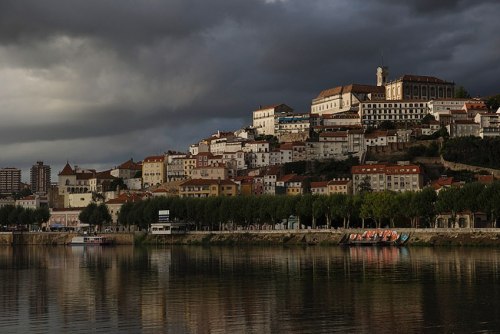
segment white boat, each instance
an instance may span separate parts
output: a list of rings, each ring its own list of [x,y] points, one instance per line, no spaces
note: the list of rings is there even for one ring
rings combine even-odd
[[[113,243],[113,240],[102,236],[95,236],[85,235],[83,236],[77,236],[73,237],[69,244],[72,245],[93,245],[97,246],[102,245],[109,245]]]

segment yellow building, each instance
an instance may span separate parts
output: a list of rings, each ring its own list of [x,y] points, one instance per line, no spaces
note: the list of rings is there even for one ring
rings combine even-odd
[[[184,182],[180,184],[179,189],[179,197],[202,197],[225,196],[236,196],[237,192],[237,184],[231,181],[227,180],[199,179],[193,179]]]
[[[183,157],[183,162],[184,174],[186,178],[191,178],[193,169],[196,168],[196,158],[192,156],[184,158]]]
[[[142,165],[142,169],[143,187],[146,188],[153,186],[159,185],[166,181],[166,160],[164,156],[150,156],[145,158]]]
[[[352,182],[352,180],[351,180],[347,178],[343,179],[334,179],[328,182],[328,186],[327,184],[328,190],[327,192],[329,195],[334,194],[339,194],[337,193],[343,194],[352,195],[353,191]]]

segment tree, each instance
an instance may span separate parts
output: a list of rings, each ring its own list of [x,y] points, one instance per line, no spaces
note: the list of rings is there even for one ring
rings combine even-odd
[[[11,212],[15,210],[15,206],[13,205],[7,205],[0,208],[0,224],[5,225],[7,225],[9,222],[9,216]]]
[[[123,178],[116,178],[112,180],[109,185],[109,189],[112,191],[115,191],[119,189],[121,190],[125,190],[129,188],[127,186],[124,182]]]
[[[78,218],[82,223],[91,225],[91,220],[90,218],[92,214],[97,207],[98,206],[94,203],[91,203],[81,211]]]
[[[92,225],[96,225],[100,227],[99,228],[103,225],[107,225],[111,223],[112,219],[111,214],[110,214],[107,206],[103,203],[99,204],[90,217],[91,223]]]
[[[426,187],[421,191],[416,193],[412,200],[411,209],[412,207],[412,214],[414,210],[416,220],[413,227],[417,228],[421,217],[426,220],[430,223],[435,215],[435,203],[437,199],[437,195],[435,191],[432,187]]]
[[[40,226],[44,223],[48,222],[50,218],[50,212],[48,208],[46,207],[40,207],[36,209],[35,210],[33,214],[34,222],[39,226]]]
[[[429,113],[424,116],[420,122],[422,124],[428,124],[432,121],[435,121],[435,117],[433,115]]]
[[[460,189],[453,187],[441,189],[437,197],[437,200],[435,204],[436,211],[439,213],[450,213],[453,226],[450,227],[455,227],[457,213],[463,209],[462,204],[464,203],[460,199],[461,194]]]
[[[90,203],[87,207],[83,209],[79,215],[79,220],[84,223],[90,226],[94,225],[100,227],[104,224],[108,224],[113,220],[106,205],[102,203],[98,205],[94,203]]]
[[[474,227],[475,217],[475,213],[479,211],[481,207],[481,204],[479,200],[481,196],[481,194],[484,190],[484,185],[478,182],[471,182],[473,183],[468,183],[463,186],[460,191],[460,200],[462,201],[461,206],[466,209],[468,209],[471,213],[472,218],[472,222],[473,222],[471,227]]]
[[[500,94],[495,95],[490,97],[486,100],[486,104],[487,106],[490,111],[495,112],[500,106]]]
[[[305,220],[310,220],[313,215],[312,209],[313,203],[315,199],[313,196],[314,195],[307,194],[300,196],[296,206],[299,219],[299,228],[301,228],[301,225],[305,225],[304,219]]]
[[[462,98],[464,99],[471,98],[470,94],[469,94],[463,86],[458,86],[455,90],[454,98]]]
[[[378,125],[378,129],[385,130],[391,130],[396,129],[396,127],[395,123],[389,120],[384,120]]]
[[[372,191],[370,180],[369,176],[365,176],[358,185],[357,188],[357,193],[362,194],[367,193]]]
[[[129,216],[134,209],[134,204],[129,202],[125,202],[121,207],[118,213],[118,223],[124,226],[130,226]]]

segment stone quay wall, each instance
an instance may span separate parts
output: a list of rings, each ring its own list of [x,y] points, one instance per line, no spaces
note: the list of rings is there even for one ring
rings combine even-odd
[[[225,245],[232,246],[236,245],[299,246],[328,246],[337,245],[343,236],[348,233],[358,233],[364,231],[360,229],[351,229],[347,230],[337,229],[320,229],[316,230],[276,230],[242,231],[216,231],[192,232],[182,235],[152,235],[144,232],[126,233],[111,233],[106,235],[114,240],[116,245],[131,245],[135,244],[150,245]],[[393,229],[401,233],[410,233],[410,238],[407,246],[483,246],[500,247],[500,229],[454,229],[430,228],[428,229]],[[12,233],[0,233],[0,245],[65,245],[77,234],[71,233],[49,232],[27,233]]]

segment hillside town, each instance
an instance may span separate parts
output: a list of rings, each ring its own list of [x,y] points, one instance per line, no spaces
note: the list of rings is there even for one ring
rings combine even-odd
[[[390,80],[388,67],[382,66],[376,70],[376,85],[354,83],[325,89],[312,99],[309,112],[298,112],[285,103],[261,106],[251,112],[251,123],[246,127],[229,131],[216,131],[210,137],[200,139],[181,152],[169,150],[162,154],[148,155],[147,151],[139,160],[130,159],[106,170],[98,171],[68,161],[55,180],[51,180],[51,167],[42,161],[36,162],[31,169],[29,186],[21,183],[21,169],[9,167],[0,169],[0,207],[11,205],[28,209],[49,208],[50,216],[45,228],[77,228],[80,224],[79,215],[90,203],[104,203],[109,210],[112,226],[119,226],[118,215],[122,205],[160,196],[199,198],[217,196],[259,195],[344,194],[351,195],[366,189],[375,192],[390,190],[395,192],[420,191],[426,186],[432,186],[436,191],[460,182],[447,175],[430,176],[426,174],[421,164],[408,159],[398,160],[394,158],[417,146],[429,147],[437,144],[442,133],[451,138],[473,136],[483,138],[500,137],[500,108],[494,111],[484,99],[461,96],[454,82],[430,76],[406,75]],[[348,172],[331,170],[327,173],[315,173],[314,169],[321,164],[326,166],[333,161],[347,161],[351,163]],[[494,180],[494,175],[477,175],[480,182],[490,183]]]

